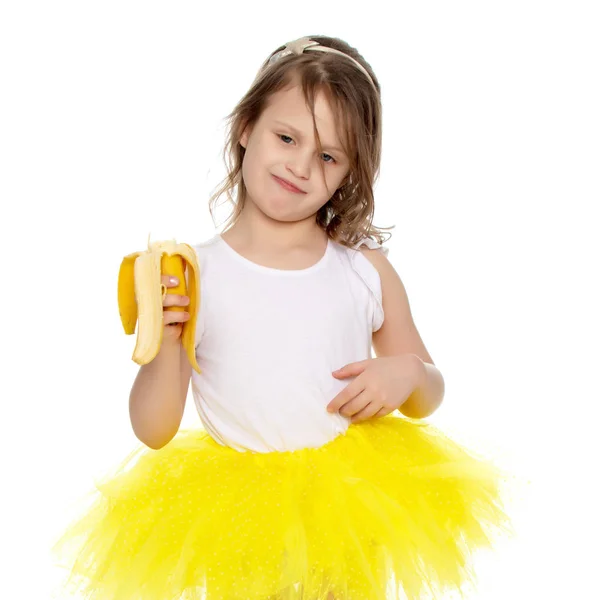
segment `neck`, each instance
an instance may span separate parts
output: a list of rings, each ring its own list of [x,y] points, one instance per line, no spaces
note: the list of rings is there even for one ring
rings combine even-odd
[[[313,248],[326,243],[327,235],[317,223],[315,214],[304,220],[292,222],[277,221],[269,218],[263,214],[253,214],[247,209],[247,204],[236,222],[223,236],[227,240],[235,241],[245,246],[283,252],[289,249],[300,248]]]

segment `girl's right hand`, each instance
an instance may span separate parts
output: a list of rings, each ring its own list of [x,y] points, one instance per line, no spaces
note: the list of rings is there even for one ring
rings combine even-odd
[[[164,325],[163,338],[171,341],[175,341],[179,339],[182,333],[183,325],[185,321],[189,320],[190,316],[189,312],[183,311],[165,311],[164,307],[171,306],[185,306],[189,305],[189,296],[167,293],[163,299],[163,323]],[[161,283],[167,287],[175,287],[177,284],[170,283],[170,275],[166,274],[161,276]]]

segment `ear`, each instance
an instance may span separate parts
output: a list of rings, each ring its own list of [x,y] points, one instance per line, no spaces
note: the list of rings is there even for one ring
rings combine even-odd
[[[252,125],[246,125],[244,128],[242,133],[240,137],[240,141],[239,142],[242,147],[246,148],[248,143],[248,139],[252,131]]]

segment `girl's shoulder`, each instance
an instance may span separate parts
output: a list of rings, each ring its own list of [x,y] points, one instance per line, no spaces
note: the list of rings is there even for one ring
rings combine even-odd
[[[205,252],[203,253],[209,252],[212,248],[216,246],[220,240],[220,234],[216,234],[207,239],[191,244],[198,252]]]
[[[387,256],[389,249],[370,238],[365,237],[351,246],[338,243],[334,244],[340,253],[346,257],[345,262],[354,276],[351,280],[367,292],[369,300],[369,312],[371,316],[372,331],[377,331],[382,325],[384,318],[382,291],[382,282],[378,263],[382,260],[388,262]]]
[[[220,241],[220,237],[219,234],[216,234],[207,239],[191,244],[192,248],[195,250],[201,265],[205,262],[208,257],[214,252]]]
[[[371,238],[365,237],[351,246],[336,244],[340,251],[346,254],[353,269],[363,274],[367,274],[372,281],[373,277],[379,280],[383,264],[390,264],[388,259],[389,249],[386,245],[380,244]]]
[[[387,257],[390,249],[386,246],[378,243],[371,238],[365,237],[358,242],[352,246],[352,249],[361,251],[364,254],[368,256],[369,252],[367,251],[372,250],[377,251]]]
[[[388,257],[389,253],[389,248],[384,244],[380,244],[371,238],[365,237],[352,246],[351,250],[353,257],[352,262],[357,265],[365,266],[369,270],[377,273],[378,278],[382,278],[386,270],[393,269]]]

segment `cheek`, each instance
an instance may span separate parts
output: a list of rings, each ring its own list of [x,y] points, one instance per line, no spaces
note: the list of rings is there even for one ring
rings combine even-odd
[[[256,144],[256,145],[249,154],[248,152],[245,157],[245,167],[249,176],[254,178],[255,181],[266,178],[273,169],[273,165],[277,163],[277,155],[273,147],[267,144]]]
[[[327,176],[325,181],[326,183],[326,188],[324,188],[324,193],[326,193],[331,197],[342,184],[344,179],[344,174],[339,172],[330,172]]]
[[[272,193],[278,192],[279,188],[270,173],[277,169],[273,168],[267,157],[254,152],[245,155],[242,167],[242,176],[246,187],[249,193],[255,202],[261,202],[262,198],[270,197]]]
[[[257,176],[260,172],[261,166],[261,160],[256,151],[252,151],[245,154],[242,167],[242,171],[245,181],[249,181],[256,182]]]

